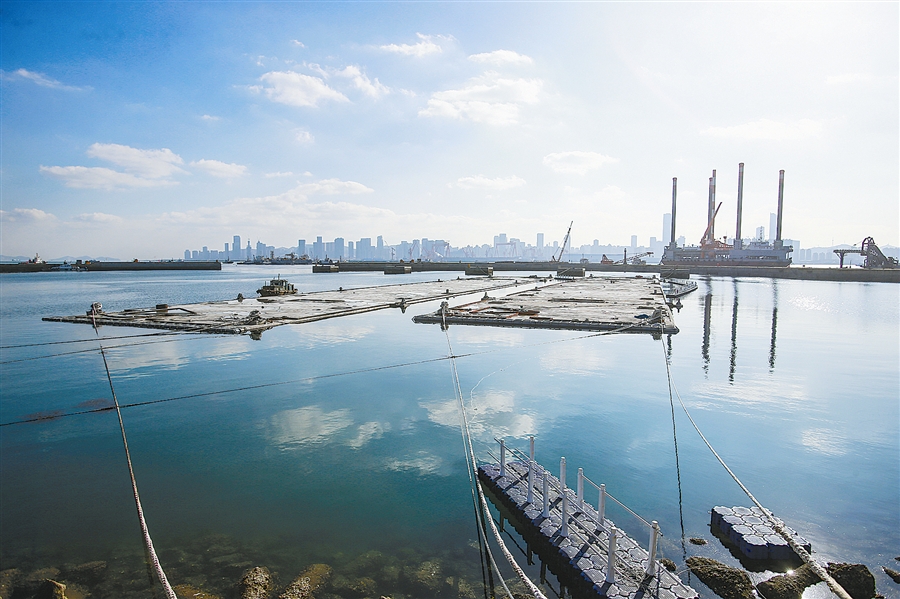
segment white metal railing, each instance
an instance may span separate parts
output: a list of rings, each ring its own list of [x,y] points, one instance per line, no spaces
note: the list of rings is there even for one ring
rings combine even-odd
[[[598,530],[605,532],[607,537],[607,569],[606,580],[611,583],[615,582],[617,570],[640,583],[640,578],[616,558],[618,539],[622,534],[606,517],[606,500],[610,499],[650,529],[650,538],[647,551],[648,557],[642,574],[654,577],[658,572],[657,555],[657,542],[661,534],[657,520],[649,522],[606,491],[606,485],[595,483],[584,475],[583,467],[578,469],[575,493],[566,484],[567,466],[565,456],[560,459],[560,474],[558,479],[534,460],[534,436],[529,438],[529,454],[507,446],[504,439],[495,439],[500,446],[499,457],[488,451],[489,455],[499,463],[501,477],[509,475],[507,464],[507,453],[527,464],[526,484],[528,488],[526,502],[533,505],[539,505],[535,500],[535,476],[541,476],[540,502],[543,517],[550,517],[551,487],[560,498],[561,518],[559,536],[564,537],[575,536],[585,543],[589,536],[602,545],[603,541],[597,534]],[[598,491],[598,504],[596,510],[584,498],[584,487],[585,481]],[[590,530],[575,518],[571,518],[578,531],[572,531],[569,518],[579,512],[594,525],[597,530]],[[523,480],[521,475],[514,473],[519,480]],[[575,510],[571,509],[574,502]]]

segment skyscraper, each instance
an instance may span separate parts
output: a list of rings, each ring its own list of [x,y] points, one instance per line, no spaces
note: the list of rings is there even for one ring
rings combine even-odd
[[[672,217],[671,213],[665,213],[663,216],[663,232],[662,239],[663,245],[668,246],[671,241],[671,227]]]
[[[774,242],[775,240],[777,229],[777,215],[774,213],[770,213],[769,235],[768,238],[770,242]]]
[[[334,241],[334,258],[336,259],[343,260],[345,255],[345,242],[344,238],[338,237]]]
[[[302,256],[306,254],[307,252],[306,244],[306,240],[304,239],[299,239],[298,242],[298,256]]]
[[[233,238],[232,249],[233,255],[230,259],[237,260],[241,260],[242,256],[241,255],[241,240],[240,236],[236,235]]]

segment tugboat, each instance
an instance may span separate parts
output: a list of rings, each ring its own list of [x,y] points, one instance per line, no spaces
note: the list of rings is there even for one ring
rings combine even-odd
[[[268,284],[257,290],[258,294],[263,297],[296,294],[297,291],[294,285],[289,283],[287,280],[281,279],[280,274],[274,279],[270,280]]]

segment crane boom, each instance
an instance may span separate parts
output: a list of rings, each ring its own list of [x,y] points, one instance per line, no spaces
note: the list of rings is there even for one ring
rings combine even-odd
[[[570,236],[572,226],[575,221],[571,221],[566,234],[563,242],[559,250],[559,255],[554,254],[550,261],[553,262],[560,262]]]
[[[707,239],[714,222],[716,216],[718,212],[722,205],[720,201],[714,213],[712,218],[707,227],[701,239],[701,245],[705,244],[708,240],[711,244],[713,240],[709,240]]]

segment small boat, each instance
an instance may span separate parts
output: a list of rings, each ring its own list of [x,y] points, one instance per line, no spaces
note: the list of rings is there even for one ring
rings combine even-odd
[[[261,296],[275,296],[295,294],[297,293],[295,286],[286,280],[280,278],[279,274],[277,278],[270,280],[268,284],[262,286],[257,292]]]
[[[86,271],[87,269],[83,267],[76,265],[69,264],[66,260],[63,264],[51,267],[50,270],[52,271],[79,272]]]
[[[698,288],[697,283],[689,280],[667,279],[661,280],[661,287],[664,294],[667,299],[676,299],[684,296],[694,291]]]

